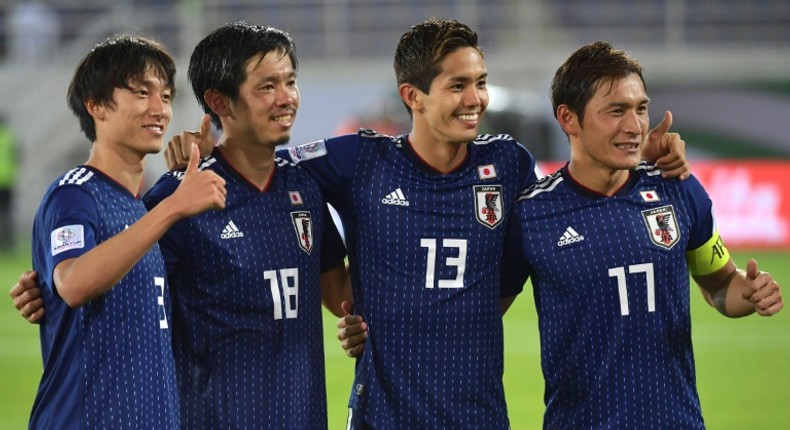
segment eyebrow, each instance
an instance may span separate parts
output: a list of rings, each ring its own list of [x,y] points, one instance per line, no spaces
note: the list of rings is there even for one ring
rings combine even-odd
[[[474,79],[471,79],[466,76],[460,75],[462,76],[453,76],[448,79],[449,81],[460,82],[464,82],[477,81],[488,78],[488,73],[486,72]]]
[[[629,107],[634,105],[632,103],[624,102],[610,102],[612,103],[607,103],[607,106],[612,107],[628,108]],[[636,106],[639,106],[647,104],[651,101],[649,97],[641,100],[637,103],[636,102]]]

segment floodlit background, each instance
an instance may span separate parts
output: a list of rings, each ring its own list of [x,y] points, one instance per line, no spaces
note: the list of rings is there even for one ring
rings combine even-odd
[[[0,239],[15,241],[14,248],[0,252],[0,287],[9,287],[30,263],[29,242],[33,214],[46,187],[60,173],[86,160],[89,148],[65,102],[66,89],[76,64],[93,45],[114,33],[129,32],[150,35],[165,43],[178,61],[178,95],[168,136],[197,127],[201,113],[185,77],[190,50],[203,36],[221,24],[241,20],[288,30],[296,41],[302,102],[291,143],[302,143],[365,126],[389,133],[408,132],[408,118],[397,97],[391,62],[398,37],[412,25],[433,16],[459,19],[478,31],[490,74],[491,102],[483,132],[511,133],[545,163],[565,159],[568,147],[551,114],[547,88],[554,71],[581,44],[603,39],[632,53],[644,65],[654,125],[668,108],[676,115],[673,127],[686,141],[693,168],[713,198],[722,232],[741,267],[753,255],[790,290],[790,3],[785,0],[373,0],[66,0],[34,1],[0,0],[0,115],[17,138],[19,156],[12,232],[0,232]],[[786,400],[790,392],[790,309],[771,319],[726,320],[704,304],[693,290],[694,335],[703,412],[710,429],[790,428],[790,413]],[[36,330],[16,315],[9,300],[0,299],[0,429],[24,428],[42,369]],[[542,391],[537,334],[531,295],[527,289],[505,318],[506,340],[506,386],[513,429],[532,429],[541,427]],[[343,429],[353,366],[334,341],[334,318],[325,318],[330,429]],[[148,186],[165,170],[161,157],[151,156],[147,166]]]

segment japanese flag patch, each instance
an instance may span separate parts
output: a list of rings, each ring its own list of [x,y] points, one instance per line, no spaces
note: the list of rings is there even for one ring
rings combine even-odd
[[[297,191],[288,191],[289,197],[289,199],[292,205],[301,205],[304,203],[302,199],[301,194]]]
[[[482,165],[477,167],[478,173],[480,179],[489,179],[497,177],[497,173],[495,168],[493,164],[486,165]]]
[[[640,195],[644,202],[656,202],[661,200],[659,196],[655,190],[646,190],[642,191],[639,191]]]

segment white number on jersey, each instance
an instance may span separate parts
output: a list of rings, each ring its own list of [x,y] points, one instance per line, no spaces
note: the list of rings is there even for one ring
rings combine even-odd
[[[655,289],[653,263],[643,263],[643,264],[628,265],[629,274],[644,273],[646,278],[647,290],[648,312],[655,312]],[[608,270],[609,277],[616,277],[617,279],[620,303],[621,315],[625,316],[629,315],[629,309],[625,267],[620,266]]]
[[[160,321],[159,320],[160,329],[168,329],[168,324],[167,320],[164,300],[165,288],[165,279],[162,277],[154,277],[154,281],[155,287],[158,287],[160,294],[157,295],[157,302],[160,307],[162,311]]]
[[[273,302],[273,316],[275,320],[279,320],[283,318],[283,307],[285,314],[285,318],[290,319],[297,318],[298,314],[298,268],[287,268],[285,269],[264,271],[263,277],[269,284]]]
[[[464,278],[467,250],[467,241],[464,239],[442,239],[442,246],[445,248],[457,248],[457,257],[447,257],[444,262],[446,266],[452,266],[456,268],[456,277],[453,279],[442,279],[438,280],[438,288],[463,288],[464,284]],[[427,248],[426,274],[425,281],[425,288],[430,289],[434,289],[437,253],[437,240],[433,238],[423,238],[420,243],[422,248]]]

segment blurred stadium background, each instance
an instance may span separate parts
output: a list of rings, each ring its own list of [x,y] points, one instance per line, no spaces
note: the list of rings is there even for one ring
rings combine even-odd
[[[398,37],[412,25],[433,16],[458,18],[478,31],[486,56],[491,86],[491,104],[484,131],[512,134],[548,165],[567,156],[567,146],[551,114],[547,88],[557,66],[581,44],[604,39],[634,54],[645,66],[654,124],[668,108],[676,115],[673,130],[683,134],[696,173],[714,198],[721,229],[741,266],[753,254],[790,289],[790,123],[790,3],[786,0],[185,0],[58,0],[40,1],[0,0],[0,113],[17,137],[19,158],[13,214],[18,247],[0,254],[0,286],[10,286],[30,262],[28,245],[33,213],[48,183],[62,171],[85,160],[89,147],[65,103],[65,92],[76,62],[95,44],[114,33],[129,32],[155,36],[169,47],[179,63],[178,90],[169,136],[197,126],[201,114],[184,74],[194,43],[220,24],[240,20],[289,30],[297,44],[302,102],[292,142],[300,143],[365,126],[395,133],[407,130],[405,112],[396,98],[391,60]],[[699,379],[704,414],[711,429],[790,428],[790,409],[786,408],[790,384],[790,310],[772,319],[724,320],[702,304],[695,292],[694,315]],[[41,369],[36,329],[25,324],[7,302],[0,310],[0,429],[24,428]],[[539,428],[542,402],[537,335],[531,297],[524,295],[506,317],[506,383],[514,429]],[[334,318],[325,320],[331,429],[343,428],[352,369],[334,341]],[[165,170],[161,157],[151,157],[146,171],[149,185]]]

